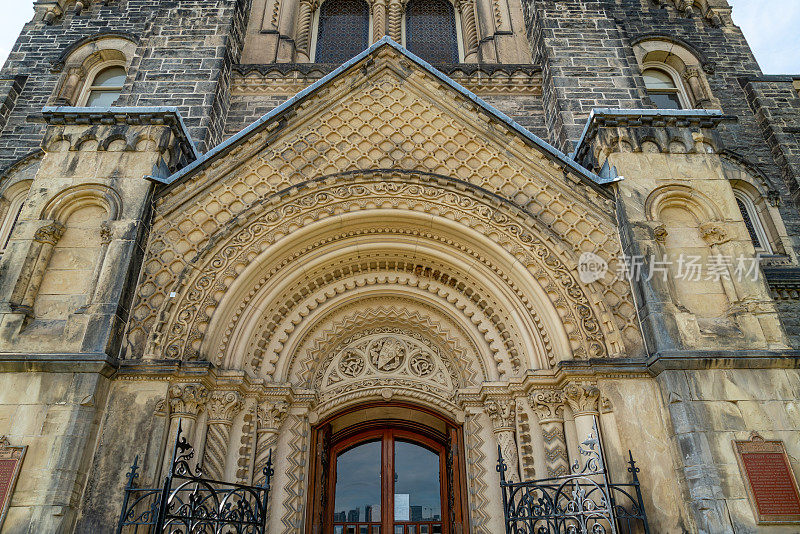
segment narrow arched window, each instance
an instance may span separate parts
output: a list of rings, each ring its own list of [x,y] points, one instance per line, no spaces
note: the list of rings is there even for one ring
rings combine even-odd
[[[327,0],[322,3],[319,13],[318,30],[316,40],[315,62],[340,64],[345,62],[358,54],[369,46],[369,6],[364,0]]]
[[[678,83],[673,76],[664,70],[653,68],[648,68],[643,71],[643,76],[648,95],[658,109],[684,109],[684,96]]]
[[[405,16],[405,40],[406,48],[426,61],[441,64],[458,63],[459,59],[455,14],[453,6],[448,0],[411,0],[406,7]]]
[[[24,202],[26,199],[29,186],[23,185],[23,183],[18,183],[10,188],[12,192],[5,192],[3,196],[8,200],[8,207],[0,225],[0,254],[5,251],[11,238],[13,232],[16,227],[20,217]]]
[[[767,234],[754,204],[748,196],[739,190],[735,190],[734,195],[742,217],[756,251],[771,254],[772,250]]]
[[[120,66],[114,66],[102,70],[96,75],[88,89],[88,93],[86,106],[95,107],[105,107],[113,105],[116,100],[120,97],[126,77],[126,72],[124,68]]]

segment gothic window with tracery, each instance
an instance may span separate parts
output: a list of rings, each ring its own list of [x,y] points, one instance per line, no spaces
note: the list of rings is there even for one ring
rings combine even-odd
[[[455,12],[452,4],[446,0],[411,0],[406,7],[405,16],[405,44],[406,48],[426,61],[437,64],[459,63],[459,55]]]
[[[316,41],[315,62],[341,64],[355,56],[369,46],[369,6],[364,0],[328,0],[322,3],[319,12],[318,30]]]

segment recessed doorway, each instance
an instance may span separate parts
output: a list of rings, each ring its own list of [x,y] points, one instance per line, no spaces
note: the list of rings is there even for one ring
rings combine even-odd
[[[463,518],[465,514],[462,501],[464,476],[462,472],[464,464],[461,452],[463,445],[460,428],[436,415],[416,408],[393,405],[382,409],[375,406],[354,410],[316,428],[314,433],[315,463],[312,467],[310,511],[308,532],[330,534],[460,534],[465,532]]]

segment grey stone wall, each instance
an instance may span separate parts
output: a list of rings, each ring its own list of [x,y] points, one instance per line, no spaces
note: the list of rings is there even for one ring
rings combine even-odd
[[[71,45],[87,37],[109,33],[126,34],[137,40],[139,45],[132,64],[120,104],[141,106],[164,105],[178,106],[197,144],[203,151],[221,140],[227,113],[230,72],[241,51],[242,36],[249,11],[249,0],[128,0],[108,3],[93,2],[80,15],[69,9],[49,26],[38,15],[24,27],[0,75],[0,80],[9,80],[17,76],[26,76],[27,80],[18,98],[5,101],[7,121],[0,137],[0,170],[39,147],[44,127],[27,119],[39,112],[50,100],[63,75],[57,68],[58,61]],[[0,82],[0,101],[5,93]],[[0,106],[0,118],[5,111]]]

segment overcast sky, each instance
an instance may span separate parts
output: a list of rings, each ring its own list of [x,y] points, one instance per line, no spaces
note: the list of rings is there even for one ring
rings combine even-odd
[[[734,21],[741,26],[759,61],[764,72],[768,74],[800,74],[800,33],[797,28],[800,24],[800,0],[728,0],[733,7]],[[0,0],[2,17],[0,17],[0,64],[4,62],[23,24],[32,18],[32,0]]]

